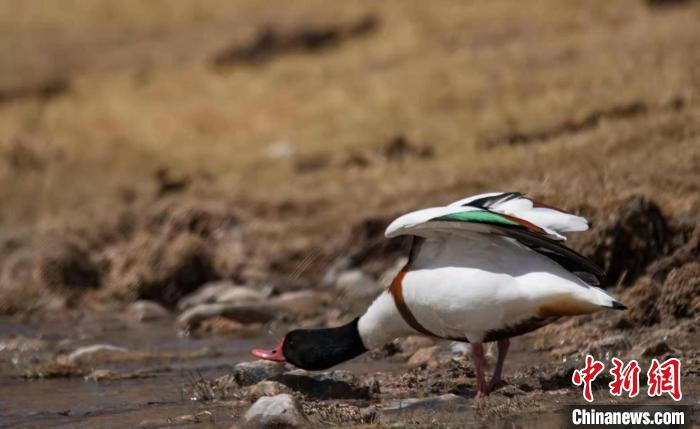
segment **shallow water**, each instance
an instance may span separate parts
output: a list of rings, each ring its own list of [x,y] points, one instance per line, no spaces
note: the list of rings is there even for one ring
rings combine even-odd
[[[16,335],[49,340],[53,345],[50,350],[4,356],[3,360],[15,357],[15,369],[5,362],[0,373],[0,427],[24,428],[53,426],[60,427],[96,427],[111,428],[137,426],[142,420],[183,416],[205,410],[212,411],[212,404],[201,404],[186,397],[183,387],[199,378],[211,379],[228,373],[236,362],[249,359],[249,348],[266,345],[264,338],[246,339],[216,336],[200,339],[180,336],[170,322],[142,325],[128,325],[112,318],[96,319],[91,318],[86,320],[47,324],[36,326],[0,320],[0,338]],[[80,346],[102,343],[153,353],[153,357],[96,365],[101,369],[107,369],[120,374],[138,372],[146,377],[133,379],[100,381],[87,381],[82,377],[46,379],[25,379],[19,376],[25,363],[21,360],[23,355],[45,358],[59,352],[70,351]],[[226,410],[215,410],[217,424],[228,420]],[[215,427],[207,423],[191,427]]]

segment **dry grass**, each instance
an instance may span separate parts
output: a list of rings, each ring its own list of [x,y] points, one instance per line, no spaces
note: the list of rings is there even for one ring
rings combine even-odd
[[[334,4],[319,1],[269,4],[250,1],[73,1],[47,4],[39,8],[29,2],[2,0],[0,4],[0,88],[31,86],[60,75],[70,80],[69,92],[49,99],[24,98],[0,104],[0,219],[6,229],[44,230],[106,217],[127,204],[144,204],[156,194],[155,170],[162,167],[192,178],[185,195],[219,198],[254,207],[281,207],[290,202],[309,209],[274,213],[274,225],[264,218],[259,227],[274,238],[310,233],[312,240],[370,213],[392,212],[444,201],[477,191],[518,188],[572,208],[600,207],[603,201],[634,192],[651,196],[668,212],[685,213],[700,209],[700,104],[700,9],[697,5],[654,11],[638,0],[611,2],[476,2],[371,1]],[[289,28],[308,23],[346,22],[373,12],[383,21],[378,32],[321,52],[288,54],[258,66],[243,65],[218,73],[208,65],[211,55],[233,41],[244,44],[265,24]],[[397,134],[433,146],[437,155],[431,159],[410,158],[395,163],[375,156],[380,147]],[[632,102],[643,106],[641,113],[622,118],[601,116],[583,128],[568,132],[565,125]],[[269,159],[263,152],[270,142],[290,141],[298,150],[292,159]],[[295,171],[295,162],[311,157],[324,157],[329,164],[304,174]],[[519,145],[500,144],[513,134],[543,135],[558,128],[565,131]],[[344,160],[359,153],[371,159],[368,167],[342,167]]]

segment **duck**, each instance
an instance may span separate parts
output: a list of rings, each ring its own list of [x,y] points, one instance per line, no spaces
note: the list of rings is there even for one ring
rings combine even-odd
[[[587,258],[566,246],[564,233],[586,231],[589,227],[586,219],[553,206],[537,202],[518,192],[492,192],[464,198],[444,206],[426,208],[402,215],[389,224],[384,234],[388,238],[410,235],[412,242],[407,263],[362,315],[342,326],[316,329],[297,329],[287,333],[275,349],[253,349],[251,354],[262,359],[288,363],[305,370],[325,370],[405,336],[418,335],[470,344],[476,379],[476,398],[483,398],[501,383],[503,369],[511,338],[525,334],[565,317],[589,314],[606,309],[625,310],[626,306],[605,291],[606,280],[604,271]],[[498,353],[492,377],[487,383],[484,343],[496,343]]]

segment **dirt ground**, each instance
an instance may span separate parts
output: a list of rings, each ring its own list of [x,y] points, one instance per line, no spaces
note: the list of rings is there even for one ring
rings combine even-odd
[[[257,395],[236,385],[219,395],[215,388],[250,345],[274,341],[290,327],[335,325],[361,313],[376,291],[348,293],[334,286],[341,273],[357,269],[378,286],[407,250],[405,241],[383,239],[383,229],[397,214],[482,192],[516,190],[590,218],[592,230],[572,237],[568,243],[607,270],[611,290],[631,309],[559,322],[520,339],[505,385],[485,407],[432,404],[412,415],[390,413],[392,401],[452,394],[468,399],[474,387],[470,367],[443,343],[421,364],[410,369],[416,347],[399,342],[347,366],[371,392],[364,398],[318,400],[307,392],[292,389],[313,422],[331,426],[454,423],[455,415],[478,426],[496,415],[504,426],[553,424],[559,405],[580,400],[565,376],[586,350],[602,357],[681,356],[690,400],[698,399],[698,332],[700,311],[700,2],[691,1],[487,2],[358,1],[329,5],[323,1],[261,3],[254,1],[66,1],[41,5],[14,0],[0,1],[0,263],[0,387],[32,401],[50,379],[61,391],[85,393],[97,369],[107,387],[140,385],[138,396],[169,388],[173,396],[149,417],[147,407],[128,418],[155,427],[213,424],[206,411],[230,427]],[[234,283],[253,304],[188,313],[186,302],[213,282]],[[124,362],[65,363],[70,351],[99,341],[123,346],[135,354]],[[48,403],[48,415],[5,402],[0,418],[13,425],[58,424],[67,406]],[[73,410],[73,416],[128,416],[97,402],[92,410]],[[158,333],[151,342],[133,340],[151,327],[135,320],[159,318]],[[97,325],[96,332],[71,329],[88,321]],[[177,385],[164,383],[175,365]],[[203,375],[194,379],[172,362]],[[214,294],[200,303],[219,302]]]

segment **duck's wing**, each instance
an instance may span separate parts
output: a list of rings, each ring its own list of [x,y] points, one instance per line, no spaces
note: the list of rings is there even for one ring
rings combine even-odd
[[[605,281],[605,274],[599,267],[586,258],[563,244],[565,238],[559,232],[586,230],[589,226],[584,218],[570,214],[556,208],[537,203],[516,192],[483,194],[461,200],[446,206],[423,209],[403,215],[392,222],[388,227],[385,233],[388,238],[403,235],[412,235],[431,238],[452,234],[460,235],[467,232],[491,234],[508,237],[553,260],[566,269],[574,273],[587,283],[594,285],[603,285]]]
[[[535,201],[518,192],[500,192],[483,194],[470,197],[453,202],[447,207],[475,207],[513,216],[531,223],[543,229],[554,238],[560,240],[565,240],[565,237],[559,234],[565,232],[571,232],[584,231],[588,229],[588,224],[585,218],[567,212],[561,209]]]

